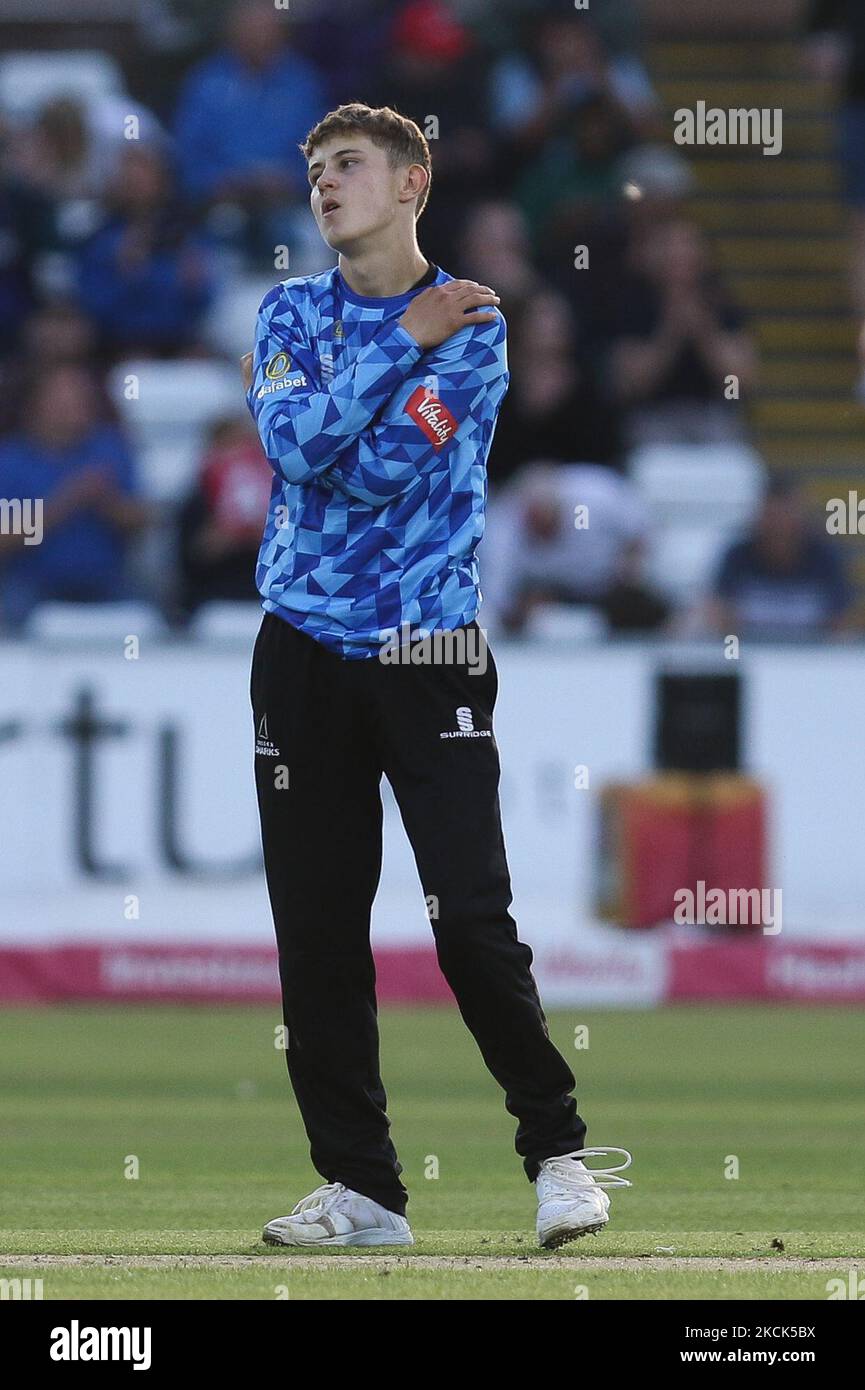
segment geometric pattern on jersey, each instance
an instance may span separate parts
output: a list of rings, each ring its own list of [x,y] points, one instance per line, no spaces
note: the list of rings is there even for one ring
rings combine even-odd
[[[377,299],[355,295],[336,268],[320,274],[286,279],[264,296],[257,319],[252,384],[246,397],[275,476],[255,575],[262,605],[346,659],[374,658],[393,631],[426,633],[463,626],[474,619],[479,606],[476,549],[483,533],[487,485],[486,464],[508,378],[505,319],[468,325],[439,346],[425,351],[397,321],[419,287],[399,296]],[[454,278],[439,268],[432,283],[440,284]]]

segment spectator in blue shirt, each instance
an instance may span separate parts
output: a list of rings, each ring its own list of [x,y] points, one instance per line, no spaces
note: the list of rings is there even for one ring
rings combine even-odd
[[[213,272],[205,242],[188,228],[174,198],[170,173],[164,157],[156,147],[129,145],[114,191],[110,216],[105,225],[83,246],[79,256],[79,290],[82,306],[95,323],[107,354],[172,355],[196,345],[199,322],[213,294]]]
[[[0,322],[4,326],[0,338],[0,359],[14,358],[28,315],[33,311],[36,301],[33,272],[37,254],[48,247],[53,239],[53,212],[49,201],[42,195],[5,170],[0,170]]]
[[[324,84],[313,64],[289,48],[283,19],[270,0],[241,0],[229,11],[223,48],[191,70],[182,88],[176,119],[176,134],[183,187],[187,196],[202,207],[219,205],[220,217],[212,217],[210,225],[224,231],[228,240],[235,224],[245,227],[238,238],[259,251],[280,222],[273,214],[299,200],[306,202],[306,167],[297,146],[328,106]],[[275,242],[267,248],[272,267]]]
[[[96,385],[88,369],[71,363],[57,367],[46,361],[22,399],[23,429],[0,442],[0,500],[22,503],[20,514],[27,518],[27,531],[6,526],[0,530],[0,613],[5,624],[13,628],[21,624],[40,601],[106,601],[130,596],[124,569],[126,539],[146,524],[149,508],[136,495],[132,457],[118,428],[100,422]],[[41,526],[32,525],[41,503]],[[13,517],[13,509],[7,505],[3,515]]]
[[[722,559],[710,604],[710,623],[722,633],[761,639],[784,639],[817,640],[849,628],[852,594],[837,547],[810,527],[798,489],[786,479],[773,479],[751,532],[728,548]]]

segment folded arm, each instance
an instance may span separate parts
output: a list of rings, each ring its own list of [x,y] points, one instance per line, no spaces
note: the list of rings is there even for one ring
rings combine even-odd
[[[290,482],[301,483],[317,478],[356,500],[379,507],[405,491],[444,452],[465,422],[471,427],[474,408],[484,393],[502,385],[507,375],[504,320],[497,314],[494,321],[468,325],[438,346],[425,351],[398,322],[386,322],[350,365],[325,386],[320,382],[318,365],[298,326],[270,326],[260,317],[252,386],[247,396],[267,455],[274,469]],[[267,371],[279,374],[271,381]]]

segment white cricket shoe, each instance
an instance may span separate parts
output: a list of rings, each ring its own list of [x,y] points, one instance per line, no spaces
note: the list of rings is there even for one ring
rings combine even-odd
[[[406,1219],[340,1183],[323,1185],[297,1203],[290,1215],[272,1220],[265,1226],[262,1238],[266,1244],[290,1246],[351,1246],[414,1245],[413,1237]]]
[[[541,1247],[553,1249],[589,1233],[596,1233],[608,1223],[610,1200],[603,1187],[631,1186],[630,1181],[614,1175],[631,1165],[632,1158],[628,1151],[618,1148],[588,1148],[543,1160],[535,1184],[538,1199],[537,1234]],[[583,1157],[607,1154],[617,1152],[625,1156],[626,1162],[615,1167],[588,1169],[582,1161]]]

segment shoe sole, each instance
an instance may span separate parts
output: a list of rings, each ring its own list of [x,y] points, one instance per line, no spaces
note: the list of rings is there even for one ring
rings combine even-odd
[[[413,1237],[394,1232],[380,1231],[375,1229],[357,1232],[306,1242],[295,1240],[287,1240],[280,1236],[265,1229],[262,1234],[262,1241],[268,1245],[312,1249],[323,1246],[356,1246],[361,1247],[384,1246],[410,1246],[414,1244]]]
[[[540,1243],[542,1249],[555,1250],[569,1243],[589,1234],[597,1234],[607,1226],[609,1220],[605,1220],[578,1229],[572,1228],[555,1231]]]

